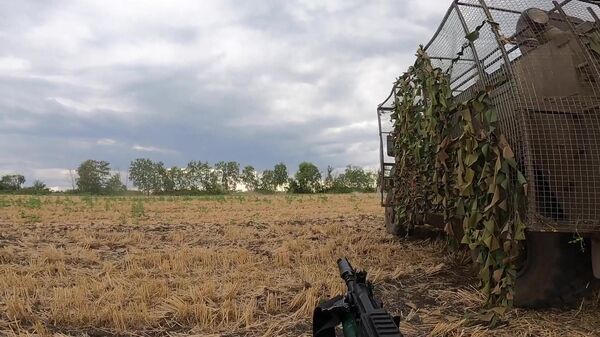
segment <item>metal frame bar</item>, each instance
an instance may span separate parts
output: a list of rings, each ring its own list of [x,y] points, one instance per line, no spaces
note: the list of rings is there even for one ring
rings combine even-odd
[[[477,67],[475,65],[470,67],[461,74],[455,77],[450,83],[451,85],[455,83],[460,79],[471,71]],[[494,59],[482,67],[485,74],[485,70],[499,61],[502,60],[502,56],[499,56]],[[492,56],[498,51],[498,47],[491,52],[480,60],[484,62]],[[510,54],[517,49],[518,49],[518,44],[507,51],[508,54]],[[458,85],[458,87],[459,87],[468,81],[469,80],[466,80]],[[468,79],[472,79],[472,77]]]
[[[454,58],[448,57],[430,56],[428,57],[431,59],[448,60],[452,61],[456,59]],[[465,61],[476,62],[476,60],[474,59],[468,59],[462,58],[458,60],[461,61]]]
[[[495,64],[499,61],[503,59],[503,57],[502,56],[498,56],[488,63],[483,67],[484,70],[490,67]],[[457,77],[452,81],[450,83],[451,85],[455,83],[461,78],[467,74],[472,70],[475,68],[471,67],[464,72],[464,73]],[[486,60],[498,51],[498,49],[494,49],[493,51],[482,59],[482,62]],[[474,77],[474,74],[467,79],[466,79],[455,87],[460,87],[466,83]],[[517,49],[518,49],[518,46],[515,46],[506,52],[510,54]]]
[[[386,166],[394,166],[396,163],[386,163],[385,160],[383,137],[384,134],[391,134],[391,132],[383,132],[381,118],[384,113],[394,111],[394,108],[390,107],[384,107],[383,105],[387,103],[391,98],[395,97],[397,86],[395,83],[390,93],[384,101],[378,105],[377,110],[378,126],[380,142],[380,182],[380,200],[381,206],[387,207],[388,205],[384,201],[384,183],[386,179],[385,174]]]
[[[505,67],[507,71],[511,78],[513,78],[512,70],[510,66],[510,59],[506,50],[502,41],[501,35],[499,31],[498,26],[495,22],[489,8],[484,0],[478,0],[491,26],[492,31],[498,44],[499,49],[501,52],[505,62]]]
[[[474,60],[476,62],[476,66],[478,71],[479,77],[482,82],[485,81],[485,73],[481,62],[480,61],[477,51],[474,45],[473,41],[469,41],[469,46],[473,54]],[[459,2],[454,2],[453,6],[458,16],[466,36],[470,33],[468,26],[464,17],[460,9],[457,4]]]
[[[470,67],[461,74],[454,78],[450,84],[457,82],[461,78],[469,73],[473,69],[477,68],[479,77],[482,81],[486,80],[485,72],[484,69],[496,63],[499,59],[496,59],[485,67],[481,64],[496,52],[496,51],[501,50],[505,51],[504,46],[497,37],[496,38],[499,43],[499,48],[494,50],[483,58],[479,58],[478,54],[473,42],[469,40],[469,46],[473,52],[474,56],[474,59],[460,59],[466,61],[471,61],[476,62],[474,66]],[[456,0],[451,6],[430,42],[429,42],[425,48],[427,50],[439,34],[442,28],[447,20],[453,9],[455,10],[465,33],[465,35],[470,33],[464,17],[459,7],[461,5],[472,7],[480,8],[485,10],[485,7],[481,5],[464,3]],[[496,10],[520,15],[522,13],[518,11],[508,10],[496,7],[488,7],[491,10]],[[433,59],[448,60],[453,60],[455,58],[434,56],[429,56]],[[459,87],[473,78],[475,76],[469,76],[466,80],[460,83]],[[494,22],[490,12],[490,16],[486,16],[490,22]],[[506,65],[510,64],[509,58],[505,59]],[[517,48],[513,47],[507,54],[515,50]],[[565,0],[564,3],[567,3],[573,0]],[[504,57],[503,55],[500,59]]]
[[[565,3],[561,4],[556,1],[552,1],[555,7],[554,9],[560,14],[562,18],[569,28],[570,32],[577,36],[577,31],[568,17],[564,11],[562,7],[566,4]],[[585,51],[587,48],[583,44],[580,39],[576,39],[579,46],[580,47]]]
[[[459,0],[455,0],[445,15],[433,36],[424,48],[426,51],[436,39],[440,33],[453,10],[455,8],[461,24],[468,35],[468,27],[465,28],[466,23],[463,15],[458,6],[462,6],[473,7],[483,9],[489,22],[494,26],[494,21],[491,12],[492,10],[521,15],[523,12],[491,6],[488,6],[485,0],[479,0],[480,4],[475,4],[465,3]],[[499,50],[501,50],[507,66],[507,69],[512,77],[511,69],[509,69],[510,59],[503,54],[508,55],[500,39],[500,36],[497,27],[492,27],[494,34],[499,45]],[[482,59],[478,60],[476,56],[474,61],[477,62],[477,68],[481,67],[478,61],[484,61],[496,51],[495,50]],[[448,57],[431,56],[429,58],[445,60],[453,60],[452,58]],[[596,5],[600,7],[600,3],[589,0],[577,0],[579,1]],[[558,7],[563,7],[574,0],[563,0]],[[462,74],[457,77],[452,83],[456,82],[459,78],[463,76],[475,67],[471,67]],[[476,48],[472,47],[474,43],[470,42],[471,48],[476,55]],[[555,7],[548,11],[551,13],[557,11],[557,7]],[[517,31],[511,38],[513,38],[519,34]],[[511,49],[512,52],[515,49]],[[468,61],[472,61],[469,58]],[[483,70],[483,76],[485,73]],[[483,79],[486,77],[480,77]]]
[[[574,0],[564,0],[564,1],[560,3],[558,7],[556,6],[549,11],[551,13],[555,12],[559,6],[561,8],[566,5],[573,1]],[[586,2],[587,1],[579,0],[578,1]],[[557,1],[553,1],[553,3],[555,2]]]
[[[522,12],[514,10],[506,9],[497,7],[489,6],[488,8],[491,10],[504,12],[518,14],[520,15]],[[480,5],[468,3],[458,1],[453,4],[458,5],[469,7],[482,8],[482,6]]]
[[[390,98],[394,95],[396,88],[397,90],[396,84],[394,84],[390,93],[384,101],[378,105],[378,109],[380,108],[382,108],[386,109],[382,106],[387,102],[388,102]]]
[[[378,125],[378,126],[380,142],[380,192],[381,190],[380,197],[382,206],[384,206],[384,187],[383,189],[385,175],[384,168],[384,162],[383,143],[382,130],[381,115],[381,111],[378,107],[377,111]],[[394,93],[394,90],[392,90],[392,93]]]
[[[442,30],[445,24],[451,13],[453,8],[452,9],[452,5],[447,11],[443,19],[442,20],[433,36],[424,48],[424,50],[427,50],[431,44],[435,41],[437,37]]]
[[[591,7],[587,7],[587,9],[590,14],[594,19],[596,23],[596,27],[597,29],[600,28],[600,19],[593,9]],[[600,7],[600,4],[597,5]]]
[[[564,11],[562,7],[567,3],[572,0],[567,0],[560,4],[556,1],[551,1],[555,6],[555,8],[559,13],[568,25],[569,29],[574,36],[578,35],[577,31],[575,27],[569,18],[569,17]],[[594,59],[590,54],[589,50],[583,43],[580,38],[576,38],[576,41],[590,64],[591,64],[597,74],[599,71],[596,65],[596,62],[589,62]]]
[[[491,6],[491,7],[486,4],[484,0],[483,5],[481,1],[479,5],[475,4],[464,3],[459,0],[454,0],[453,4],[448,10],[439,25],[436,31],[428,43],[425,45],[424,50],[427,50],[429,47],[436,39],[440,33],[449,17],[452,11],[452,8],[456,5],[461,5],[471,7],[481,8],[488,12],[491,10],[506,12],[506,13],[521,14],[521,12],[502,8]],[[590,0],[577,0],[579,1],[599,5],[599,4]],[[566,0],[560,5],[563,6],[567,4],[573,0]]]
[[[461,87],[479,75],[475,74],[472,74],[466,78],[461,82],[457,85],[456,86],[455,88],[459,88]],[[462,91],[460,90],[453,89],[451,90],[458,91]]]
[[[600,3],[598,1],[588,0],[578,0],[578,1],[590,4],[599,6],[600,8]]]

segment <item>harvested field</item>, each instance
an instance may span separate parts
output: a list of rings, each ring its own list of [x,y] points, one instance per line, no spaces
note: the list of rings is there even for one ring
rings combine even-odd
[[[222,197],[151,197],[147,198],[37,197],[0,196],[0,334],[4,335],[175,336],[310,336],[311,311],[319,300],[342,292],[345,288],[337,273],[335,260],[346,255],[355,266],[369,270],[378,295],[392,312],[403,317],[402,332],[408,336],[596,336],[600,330],[600,296],[592,293],[575,309],[538,311],[512,310],[500,327],[491,330],[472,321],[484,298],[477,292],[467,253],[448,249],[444,240],[429,232],[409,240],[392,238],[383,231],[383,212],[374,193],[359,195],[277,196],[245,195]]]

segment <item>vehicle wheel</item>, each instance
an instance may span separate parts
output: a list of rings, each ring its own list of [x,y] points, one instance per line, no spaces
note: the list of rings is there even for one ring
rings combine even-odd
[[[526,242],[521,265],[518,267],[515,288],[514,305],[520,307],[535,308],[566,305],[571,304],[587,289],[592,279],[591,258],[589,252],[581,252],[579,244],[569,243],[572,238],[572,234],[555,233],[527,232],[526,237]]]
[[[404,226],[400,225],[396,215],[396,209],[392,206],[386,206],[385,209],[385,223],[386,231],[390,234],[397,236],[404,236],[407,234]],[[386,194],[386,204],[391,204],[393,200],[394,193],[393,191]]]

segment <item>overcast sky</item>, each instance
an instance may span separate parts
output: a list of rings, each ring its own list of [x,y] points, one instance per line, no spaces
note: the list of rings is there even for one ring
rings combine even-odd
[[[412,63],[417,46],[430,38],[450,3],[442,0],[404,0],[374,1],[334,0],[178,1],[6,0],[0,2],[0,173],[23,172],[30,183],[35,179],[42,179],[50,186],[69,186],[67,170],[90,158],[109,161],[115,169],[126,170],[132,158],[146,157],[182,167],[191,159],[204,161],[235,160],[264,170],[279,161],[287,162],[292,172],[301,160],[313,161],[320,166],[342,167],[348,164],[373,167],[378,163],[378,144],[375,107],[388,93],[395,78]]]

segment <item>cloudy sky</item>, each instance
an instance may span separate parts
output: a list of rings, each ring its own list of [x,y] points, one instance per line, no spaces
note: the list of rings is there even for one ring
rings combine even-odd
[[[378,146],[375,107],[388,93],[395,78],[411,63],[417,46],[429,39],[450,2],[439,0],[364,1],[346,0],[257,0],[253,1],[201,0],[179,1],[7,0],[0,3],[0,173],[23,172],[30,183],[35,179],[42,179],[50,186],[69,186],[67,170],[90,158],[109,161],[115,169],[126,170],[132,158],[146,157],[180,167],[192,159],[206,161],[235,160],[263,170],[282,160],[293,169],[300,161],[309,160],[321,166],[343,167],[347,164],[374,167],[377,161]]]

